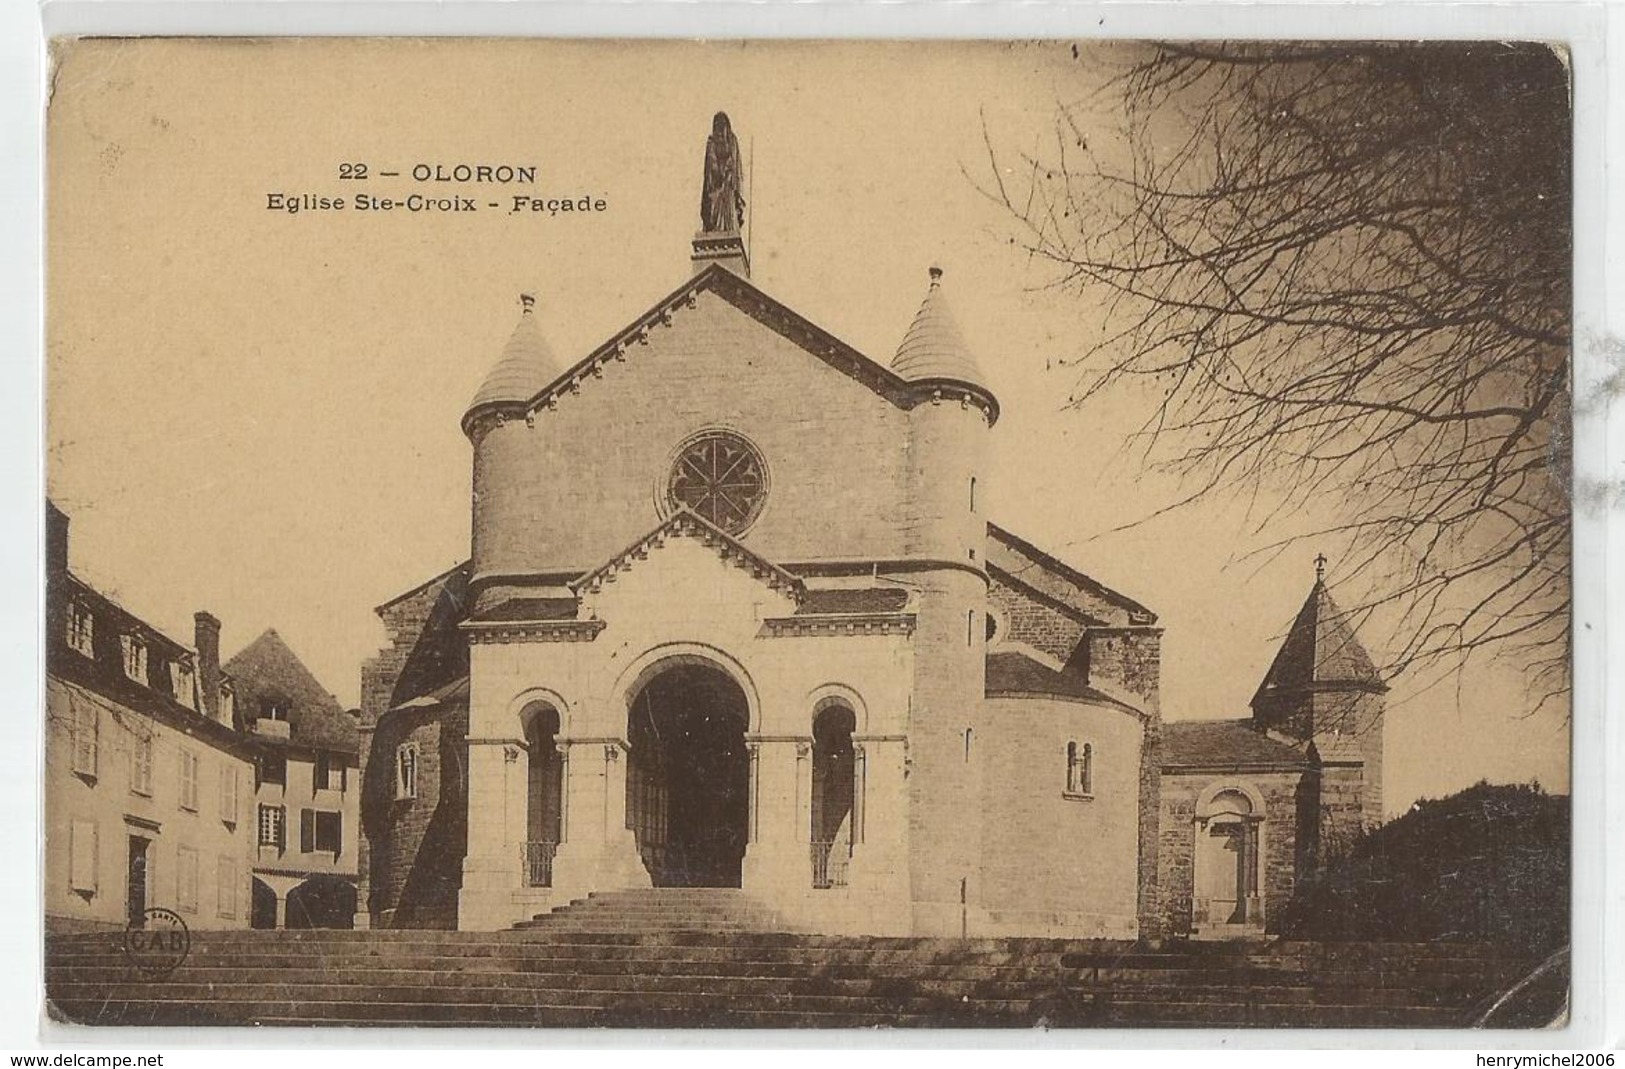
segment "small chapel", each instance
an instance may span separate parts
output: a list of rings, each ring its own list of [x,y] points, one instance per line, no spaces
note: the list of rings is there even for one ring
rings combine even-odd
[[[1297,888],[1340,844],[1381,819],[1383,680],[1319,573],[1244,717],[1184,720],[1159,704],[1161,626],[1153,610],[1008,530],[985,512],[990,436],[1002,429],[1000,404],[950,312],[950,280],[932,267],[919,308],[891,355],[860,353],[752,283],[738,139],[720,113],[706,142],[699,217],[686,278],[586,355],[562,360],[547,341],[547,307],[526,294],[511,337],[459,418],[473,454],[470,558],[379,606],[388,644],[362,668],[362,840],[357,926],[504,929],[594,892],[641,888],[738,888],[797,930],[877,935],[1231,938],[1275,932]]]

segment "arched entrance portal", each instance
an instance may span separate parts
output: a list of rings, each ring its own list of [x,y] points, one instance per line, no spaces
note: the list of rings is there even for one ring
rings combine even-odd
[[[1246,794],[1233,788],[1220,792],[1198,812],[1195,872],[1197,922],[1215,926],[1260,926],[1263,920],[1259,887],[1259,846],[1262,817]]]
[[[636,837],[639,852],[655,886],[739,886],[748,828],[749,765],[744,736],[749,708],[742,688],[727,673],[707,664],[681,662],[657,672],[632,696],[629,712],[628,823]]]

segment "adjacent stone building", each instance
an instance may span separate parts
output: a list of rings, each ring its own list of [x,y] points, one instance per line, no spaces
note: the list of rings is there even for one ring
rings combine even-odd
[[[751,283],[737,160],[723,115],[712,131],[691,276],[587,355],[569,364],[556,357],[528,294],[512,337],[461,419],[473,450],[471,559],[378,608],[390,642],[362,671],[362,924],[500,929],[593,890],[656,886],[743,886],[802,928],[878,934],[1131,936],[1255,934],[1271,924],[1327,838],[1380,816],[1381,682],[1319,581],[1244,722],[1165,723],[1159,695],[1161,633],[1156,613],[999,526],[985,513],[989,437],[1000,425],[1000,404],[953,321],[942,272],[931,269],[922,303],[890,360],[872,360]]]

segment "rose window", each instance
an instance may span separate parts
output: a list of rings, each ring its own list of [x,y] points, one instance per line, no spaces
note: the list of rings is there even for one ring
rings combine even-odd
[[[750,525],[760,512],[765,498],[767,483],[765,464],[756,449],[741,437],[727,432],[710,432],[694,438],[682,448],[676,459],[669,483],[669,498],[674,506],[685,506],[724,531],[738,533]]]

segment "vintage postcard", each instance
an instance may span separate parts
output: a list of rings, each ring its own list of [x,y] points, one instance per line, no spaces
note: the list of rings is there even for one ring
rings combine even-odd
[[[1536,1027],[1565,1019],[1569,986],[1571,93],[1563,49],[1510,42],[852,42],[85,38],[53,41],[47,122],[47,477],[44,901],[46,1012],[74,1025],[397,1025],[569,1027]]]

